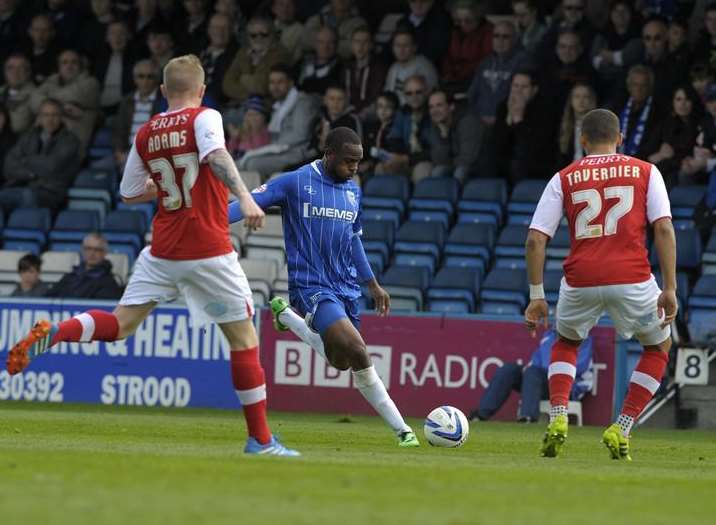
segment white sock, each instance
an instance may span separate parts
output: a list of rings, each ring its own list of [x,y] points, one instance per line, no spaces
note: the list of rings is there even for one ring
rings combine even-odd
[[[566,406],[562,405],[558,405],[556,406],[551,406],[550,408],[549,417],[550,423],[559,416],[563,415],[568,417],[568,411]]]
[[[365,369],[352,372],[355,388],[356,386],[364,397],[393,430],[398,434],[403,432],[412,430],[405,422],[392,399],[390,397],[382,381],[375,370],[374,365]]]
[[[620,426],[620,431],[623,437],[629,437],[630,432],[632,427],[634,423],[634,418],[630,416],[624,414],[620,414],[616,423]]]
[[[325,360],[327,360],[323,343],[320,335],[309,328],[304,319],[297,314],[290,308],[287,308],[279,314],[279,321],[286,326],[297,336],[304,342],[310,346]]]

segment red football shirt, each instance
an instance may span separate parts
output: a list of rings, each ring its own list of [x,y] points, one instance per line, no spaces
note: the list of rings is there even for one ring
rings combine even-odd
[[[651,274],[646,243],[646,224],[671,215],[668,196],[661,174],[654,165],[629,156],[613,154],[609,155],[591,155],[574,162],[556,174],[545,189],[535,212],[530,227],[553,237],[564,212],[569,226],[571,243],[570,252],[563,265],[566,281],[570,286],[579,287],[634,283],[647,281]]]
[[[120,189],[122,196],[130,198],[143,194],[148,176],[157,184],[159,207],[153,221],[151,252],[156,257],[175,260],[187,260],[207,258],[230,253],[233,249],[230,239],[227,208],[228,191],[225,185],[211,173],[211,168],[203,161],[210,152],[225,147],[222,119],[219,113],[212,109],[198,107],[157,114],[139,129],[127,161]]]

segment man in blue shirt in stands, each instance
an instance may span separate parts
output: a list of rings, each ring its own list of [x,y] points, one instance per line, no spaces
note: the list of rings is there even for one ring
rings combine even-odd
[[[305,319],[292,310],[283,298],[277,297],[271,301],[275,327],[280,330],[291,330],[336,368],[342,370],[351,369],[354,384],[366,399],[396,433],[401,447],[420,446],[411,428],[406,424],[373,366],[364,341],[359,332],[360,325],[358,301],[361,294],[360,283],[366,283],[375,302],[378,315],[388,315],[391,297],[379,285],[369,265],[361,242],[360,203],[360,190],[353,180],[363,153],[360,137],[347,127],[339,127],[328,132],[324,157],[271,180],[252,192],[254,199],[263,210],[275,205],[281,207],[287,257],[290,303]],[[229,205],[229,220],[233,223],[243,218],[237,202]]]

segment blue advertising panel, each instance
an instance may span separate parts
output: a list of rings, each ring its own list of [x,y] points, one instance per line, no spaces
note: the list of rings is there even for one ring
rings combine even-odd
[[[172,407],[240,408],[231,380],[228,345],[219,328],[215,324],[198,330],[191,327],[188,310],[180,305],[158,306],[141,325],[134,336],[114,343],[62,343],[51,348],[47,354],[37,359],[21,374],[8,376],[3,361],[0,376],[0,400],[16,400]],[[19,339],[25,335],[38,319],[49,319],[54,322],[70,318],[90,308],[113,309],[114,303],[0,299],[0,354],[4,360],[6,351]]]

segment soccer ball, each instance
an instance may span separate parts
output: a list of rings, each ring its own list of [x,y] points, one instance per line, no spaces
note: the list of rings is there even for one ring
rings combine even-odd
[[[456,408],[449,406],[441,406],[431,411],[425,420],[424,425],[424,434],[427,440],[431,445],[440,447],[453,448],[462,446],[468,438],[469,432],[469,423],[463,412]]]

